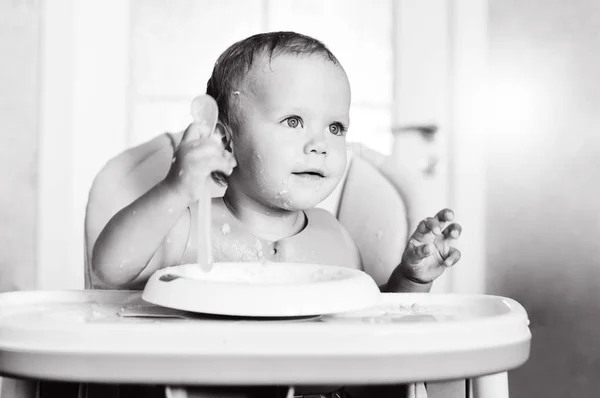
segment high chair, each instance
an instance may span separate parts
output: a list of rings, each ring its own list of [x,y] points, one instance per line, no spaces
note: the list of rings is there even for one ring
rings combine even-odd
[[[416,226],[415,208],[419,193],[411,189],[409,177],[392,169],[388,158],[361,145],[348,145],[348,159],[344,175],[338,187],[319,207],[329,210],[349,232],[356,242],[363,260],[378,285],[383,283],[400,260],[408,235]],[[163,134],[147,142],[124,151],[108,162],[96,176],[90,191],[85,220],[85,289],[103,289],[90,272],[93,246],[101,231],[114,214],[140,196],[165,177],[170,167],[174,151],[181,139],[182,134]],[[495,370],[505,372],[474,379],[440,383],[422,383],[410,384],[407,394],[411,398],[459,397],[508,398],[508,382],[505,370]],[[0,389],[1,396],[33,397],[40,391],[29,383],[12,379],[4,379],[4,384]],[[106,396],[81,385],[78,390],[79,397]],[[210,186],[212,197],[220,197],[225,189],[215,184]],[[180,397],[185,390],[166,388],[165,396]],[[108,392],[107,387],[99,385],[100,391]],[[529,349],[528,339],[523,349]]]
[[[397,162],[389,162],[389,158],[360,144],[348,144],[346,168],[342,180],[332,194],[318,206],[331,212],[349,232],[357,244],[364,264],[368,264],[370,274],[379,286],[385,282],[400,260],[403,252],[397,249],[404,247],[410,232],[414,230],[418,222],[415,215],[419,193],[410,185],[410,177],[397,170]],[[90,191],[85,220],[85,288],[98,288],[90,270],[93,246],[102,229],[114,214],[147,191],[166,176],[171,164],[174,152],[182,138],[182,134],[164,133],[147,142],[129,149],[111,159],[96,176]],[[457,388],[456,383],[439,383],[434,386],[440,391],[439,396],[447,396],[454,391],[462,392],[462,385]],[[212,183],[210,187],[212,197],[219,197],[223,195],[225,188]],[[416,385],[412,397],[422,397],[421,385]],[[499,386],[505,385],[501,377]],[[498,386],[497,377],[493,382]]]

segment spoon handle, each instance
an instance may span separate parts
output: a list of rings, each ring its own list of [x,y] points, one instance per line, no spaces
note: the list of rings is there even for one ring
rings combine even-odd
[[[199,198],[197,204],[197,263],[204,271],[209,272],[212,268],[211,221],[211,196],[208,181],[201,182],[205,184],[205,188]],[[198,139],[210,136],[214,132],[218,117],[218,107],[216,102],[210,95],[202,95],[197,97],[192,101],[191,108],[191,114],[193,119],[193,123],[197,125],[197,131],[200,133]]]

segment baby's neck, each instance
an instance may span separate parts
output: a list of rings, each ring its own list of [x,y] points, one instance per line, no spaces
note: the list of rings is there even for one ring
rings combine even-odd
[[[223,198],[224,203],[230,213],[258,238],[269,241],[277,241],[297,234],[304,228],[306,220],[303,211],[293,211],[275,208],[270,208],[244,195],[237,195],[231,190],[227,190]]]

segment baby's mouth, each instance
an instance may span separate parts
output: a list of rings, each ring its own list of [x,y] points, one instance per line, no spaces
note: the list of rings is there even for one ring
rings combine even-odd
[[[311,179],[318,179],[326,177],[322,171],[315,170],[311,170],[309,171],[295,172],[291,174],[295,175],[299,177]]]

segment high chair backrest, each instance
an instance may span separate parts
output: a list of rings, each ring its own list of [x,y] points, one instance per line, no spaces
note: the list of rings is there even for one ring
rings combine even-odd
[[[383,172],[384,156],[359,145],[349,145],[347,166],[343,179],[333,193],[318,206],[331,212],[349,232],[357,244],[365,267],[378,284],[384,283],[400,260],[407,238],[409,222],[405,196],[406,191],[397,178],[389,178],[389,173]],[[125,151],[112,158],[100,171],[93,182],[89,195],[85,219],[85,288],[93,288],[92,276],[90,271],[93,247],[101,231],[112,217],[120,210],[142,195],[165,177],[170,167],[175,149],[181,138],[181,134],[171,134],[167,133]],[[223,196],[224,188],[212,183],[211,190],[213,197]]]

